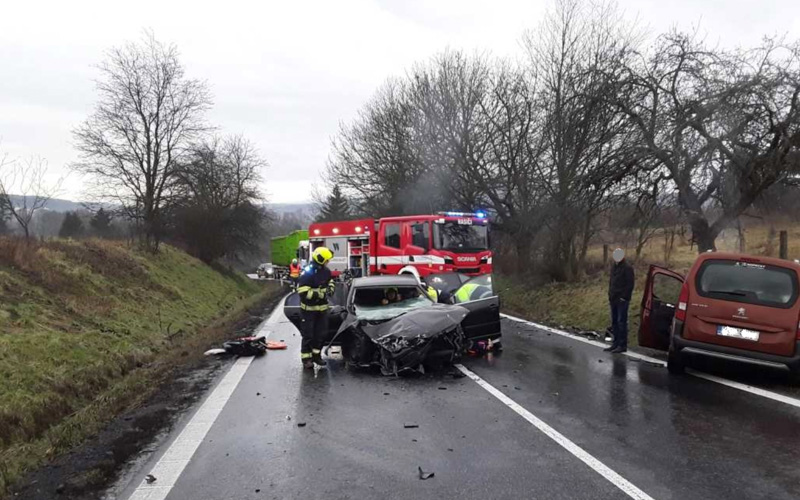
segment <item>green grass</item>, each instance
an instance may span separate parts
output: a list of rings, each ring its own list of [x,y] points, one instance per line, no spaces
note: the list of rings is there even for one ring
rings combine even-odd
[[[603,332],[610,323],[610,315],[607,292],[608,286],[608,275],[598,274],[575,283],[551,283],[532,287],[523,282],[504,276],[497,276],[494,281],[502,301],[502,308],[507,313],[556,327]],[[643,290],[645,273],[637,268],[636,285],[629,311],[629,344],[635,347],[639,321],[641,290]]]
[[[19,240],[0,239],[0,496],[21,473],[49,457],[69,449],[136,398],[164,371],[150,369],[167,360],[175,361],[175,343],[183,347],[208,344],[220,320],[230,319],[267,292],[262,285],[234,273],[221,273],[169,245],[156,255],[139,252],[120,243],[99,241],[59,241],[26,243]]]

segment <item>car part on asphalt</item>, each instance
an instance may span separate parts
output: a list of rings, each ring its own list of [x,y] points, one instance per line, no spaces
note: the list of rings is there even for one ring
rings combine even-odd
[[[435,472],[424,472],[422,468],[418,467],[419,478],[422,480],[426,480],[435,476]]]
[[[266,338],[262,336],[256,337],[243,337],[233,340],[224,342],[223,347],[227,353],[238,356],[259,356],[264,354],[267,350],[267,343]]]

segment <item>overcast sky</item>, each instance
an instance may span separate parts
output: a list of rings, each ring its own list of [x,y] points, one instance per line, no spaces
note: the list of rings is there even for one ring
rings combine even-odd
[[[70,131],[93,110],[95,67],[108,48],[141,38],[143,29],[151,29],[159,40],[177,44],[189,77],[207,80],[215,99],[209,119],[225,133],[241,133],[254,142],[269,163],[264,190],[273,202],[306,201],[329,153],[329,144],[341,121],[348,121],[388,76],[402,74],[412,64],[447,48],[486,51],[499,56],[517,56],[522,31],[536,26],[549,2],[544,0],[423,0],[221,1],[136,0],[132,2],[64,0],[51,1],[4,1],[0,17],[0,149],[12,156],[40,155],[46,158],[54,175],[66,174],[66,165],[76,159]],[[676,26],[688,29],[698,25],[708,38],[723,45],[754,44],[765,34],[786,34],[800,39],[800,3],[796,0],[620,0],[623,11],[654,34]],[[69,174],[61,198],[81,200],[82,180],[75,174]]]

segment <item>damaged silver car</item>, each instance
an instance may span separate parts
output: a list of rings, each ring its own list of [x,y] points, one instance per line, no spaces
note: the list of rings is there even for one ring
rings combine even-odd
[[[499,347],[500,333],[499,299],[491,289],[491,276],[482,276],[469,280],[434,280],[440,297],[445,297],[448,303],[434,303],[413,276],[405,275],[359,277],[337,285],[337,291],[330,300],[331,306],[329,333],[326,344],[341,346],[344,359],[349,365],[359,367],[379,367],[384,375],[396,375],[406,372],[440,368],[456,362],[465,350],[479,344]],[[299,329],[301,324],[299,298],[295,293],[285,300],[284,314]],[[463,290],[481,290],[481,293],[464,294]]]

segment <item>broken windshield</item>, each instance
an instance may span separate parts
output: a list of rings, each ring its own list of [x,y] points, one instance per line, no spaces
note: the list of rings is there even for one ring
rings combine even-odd
[[[402,288],[397,289],[399,299],[397,301],[375,300],[376,296],[383,296],[388,292],[378,288],[357,289],[354,302],[356,318],[371,321],[380,321],[392,319],[408,311],[430,306],[434,303],[417,288]]]
[[[441,224],[434,224],[434,248],[443,250],[460,251],[473,251],[484,250],[488,248],[488,234],[487,227],[483,225],[472,224],[472,219],[463,219],[458,221],[447,221]]]

